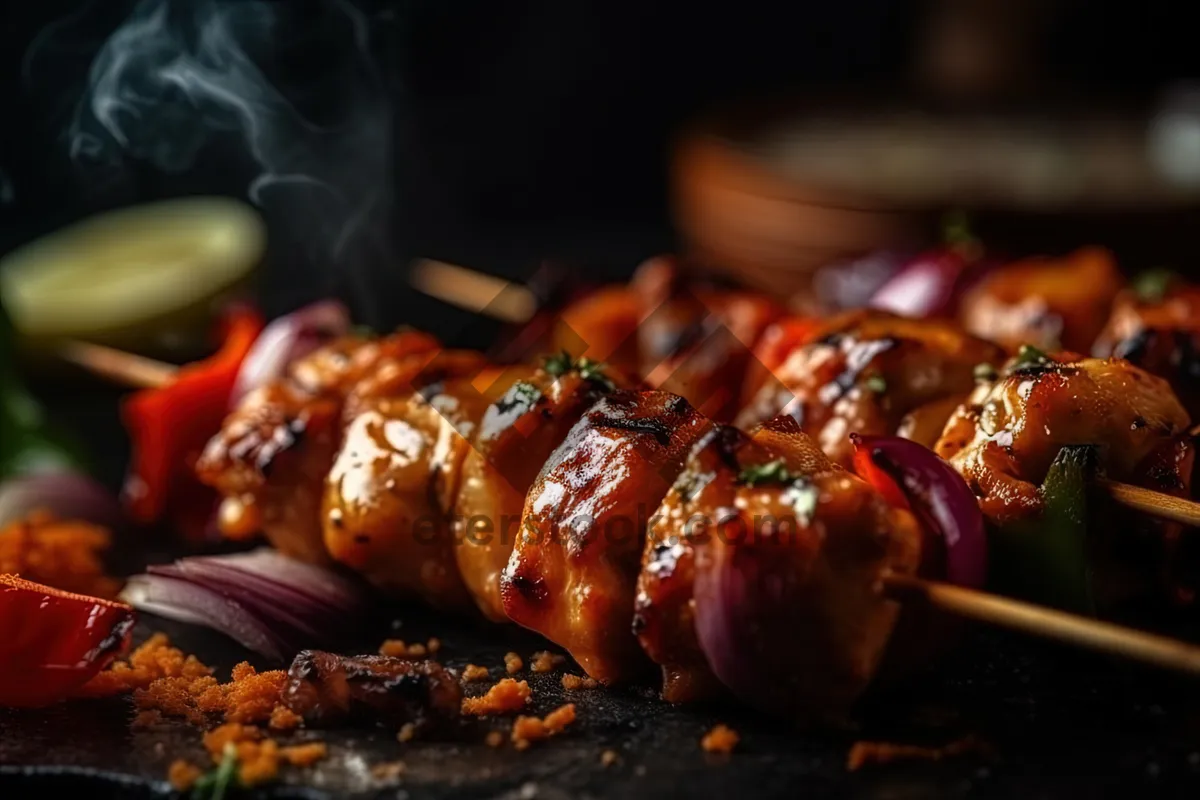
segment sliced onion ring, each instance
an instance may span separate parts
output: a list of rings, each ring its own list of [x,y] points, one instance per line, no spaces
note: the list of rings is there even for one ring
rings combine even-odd
[[[270,381],[283,375],[288,365],[336,337],[345,334],[351,327],[350,314],[343,304],[335,300],[322,300],[276,319],[267,325],[243,361],[230,398],[231,405],[235,405],[248,393]]]
[[[924,525],[944,542],[946,550],[946,578],[950,583],[972,588],[983,588],[987,578],[987,540],[983,515],[975,496],[956,470],[926,447],[906,439],[884,436],[865,436],[854,434],[852,438],[856,449],[867,453],[872,464],[892,479],[904,495],[913,511]]]
[[[893,275],[877,289],[868,302],[870,308],[887,311],[904,316],[920,318],[952,314],[962,294],[994,265],[988,260],[971,260],[952,248],[927,252],[918,256]]]
[[[366,617],[367,599],[365,592],[349,580],[326,569],[298,562],[270,548],[222,556],[201,556],[182,559],[170,564],[150,567],[145,574],[131,578],[121,597],[138,609],[187,623],[203,625],[221,631],[252,651],[274,660],[284,661],[305,647],[329,647],[353,634],[356,624]]]
[[[78,473],[45,473],[10,479],[0,484],[0,526],[24,517],[34,510],[46,510],[61,518],[83,520],[110,528],[120,527],[124,518],[117,496],[92,478]]]

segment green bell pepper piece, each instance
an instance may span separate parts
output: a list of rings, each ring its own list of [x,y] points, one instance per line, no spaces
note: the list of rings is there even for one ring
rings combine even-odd
[[[1088,489],[1095,462],[1094,446],[1063,446],[1052,464],[1040,489],[1044,511],[1036,518],[1006,525],[994,531],[990,539],[993,559],[993,584],[1003,593],[1075,613],[1094,615],[1096,611],[1088,549]]]

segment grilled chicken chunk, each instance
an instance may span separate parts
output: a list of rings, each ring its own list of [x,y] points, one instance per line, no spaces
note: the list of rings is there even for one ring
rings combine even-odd
[[[609,684],[632,675],[644,663],[631,629],[638,565],[648,519],[675,480],[693,443],[711,424],[684,399],[668,393],[616,391],[605,398],[584,415],[548,459],[527,495],[520,534],[501,580],[501,596],[508,617],[566,648],[590,676]]]
[[[1067,445],[1098,444],[1107,476],[1115,480],[1144,483],[1141,467],[1146,459],[1185,430],[1190,419],[1165,381],[1119,359],[1081,358],[1069,352],[1050,357],[1034,353],[1012,360],[993,382],[984,380],[952,416],[935,448],[937,453],[956,467],[979,496],[984,516],[1000,523],[1041,510],[1038,488],[1061,447]]]
[[[461,711],[462,689],[455,675],[434,661],[415,661],[379,656],[343,656],[328,652],[307,650],[299,653],[290,667],[281,698],[284,704],[311,725],[333,725],[356,717],[393,725],[408,723],[423,725],[456,718]]]
[[[1123,358],[1169,382],[1193,420],[1200,418],[1200,287],[1176,281],[1165,281],[1160,291],[1123,291],[1114,304],[1112,314],[1092,349],[1093,356]]]
[[[628,388],[629,381],[611,369],[587,360],[573,359],[565,355],[545,359],[544,365],[526,379],[512,384],[501,398],[488,407],[473,434],[462,468],[462,478],[455,511],[456,563],[464,582],[485,616],[494,621],[508,621],[500,594],[500,576],[508,563],[519,529],[527,492],[547,460],[582,415],[604,395],[618,387]]]
[[[686,282],[683,274],[672,259],[652,259],[641,266],[633,284],[643,305],[643,312],[637,333],[642,374],[650,388],[671,392],[683,396],[704,415],[720,421],[731,419],[740,404],[740,390],[756,345],[769,326],[783,315],[783,308],[760,294],[723,290]]]
[[[1066,349],[1085,353],[1090,349],[1123,282],[1112,255],[1103,249],[1091,247],[1080,249],[1063,258],[1030,258],[996,269],[965,294],[960,307],[961,321],[971,333],[1001,344],[1013,351],[1026,343],[1047,350]]]
[[[746,430],[781,413],[792,415],[834,461],[848,467],[853,456],[849,434],[895,435],[909,413],[927,406],[925,414],[940,408],[929,404],[946,399],[965,397],[973,388],[976,365],[999,363],[1004,356],[999,347],[964,333],[947,321],[910,319],[878,311],[857,311],[837,317],[806,343],[796,348],[775,371],[775,380],[768,380],[737,419],[737,425]],[[936,427],[936,421],[921,424]],[[949,413],[948,404],[939,407]]]
[[[416,597],[438,608],[465,610],[473,605],[457,568],[451,518],[471,435],[491,402],[510,385],[529,376],[533,368],[516,367],[497,375],[477,355],[466,352],[447,357],[439,369],[441,379],[414,390],[409,376],[399,369],[374,376],[356,389],[346,406],[347,427],[344,439],[326,479],[322,515],[325,545],[332,559],[351,567],[391,595]]]
[[[753,569],[756,589],[771,592],[772,601],[739,611],[755,615],[759,629],[746,639],[762,649],[736,655],[773,673],[761,689],[782,707],[830,712],[844,710],[870,683],[896,623],[898,605],[880,596],[876,586],[884,571],[910,575],[918,569],[922,551],[921,531],[910,512],[889,507],[867,484],[832,462],[789,416],[768,421],[751,436],[724,425],[713,429],[695,446],[686,467],[652,519],[639,578],[635,629],[645,650],[664,672],[663,698],[674,703],[711,696],[718,684],[697,642],[693,585],[697,570],[714,569],[713,561],[736,560],[740,566],[723,563],[722,568]]]
[[[1098,468],[1109,478],[1180,496],[1189,496],[1194,449],[1184,433],[1190,419],[1166,382],[1120,359],[1093,359],[1065,353],[1050,357],[1030,353],[1013,360],[995,380],[983,382],[949,422],[935,450],[961,473],[978,498],[986,519],[1006,534],[1005,542],[1016,544],[1012,531],[1029,522],[1041,523],[1046,506],[1040,487],[1061,448],[1070,445],[1094,445]],[[1134,514],[1107,502],[1099,493],[1089,500],[1086,546],[1091,590],[1096,609],[1108,615],[1135,602],[1191,603],[1196,582],[1194,559],[1184,558],[1179,526]],[[1055,536],[1054,530],[1035,527],[1032,535]]]
[[[261,530],[279,551],[312,563],[328,562],[321,535],[321,490],[342,436],[342,406],[355,383],[387,364],[417,377],[440,348],[434,337],[416,331],[405,331],[375,340],[347,336],[294,363],[283,378],[257,389],[242,400],[207,446],[196,465],[199,478],[225,496],[219,518],[224,532],[236,538]]]

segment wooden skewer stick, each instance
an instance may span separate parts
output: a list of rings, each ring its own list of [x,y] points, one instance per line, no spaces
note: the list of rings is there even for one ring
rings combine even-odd
[[[539,303],[537,296],[528,288],[512,281],[448,263],[425,259],[414,263],[410,276],[411,284],[421,292],[469,311],[513,324],[521,324],[529,321],[536,313]]]
[[[174,365],[105,346],[76,340],[72,340],[61,346],[59,352],[64,359],[93,373],[118,383],[137,388],[155,388],[167,385],[174,380],[178,368]]]
[[[899,600],[918,599],[950,613],[1043,638],[1138,661],[1155,666],[1192,675],[1200,675],[1200,647],[1187,642],[996,595],[945,583],[892,575],[884,578],[885,592]]]
[[[1113,500],[1132,509],[1160,518],[1182,523],[1191,526],[1200,526],[1200,504],[1189,500],[1136,486],[1102,479],[1097,482],[1105,489]]]

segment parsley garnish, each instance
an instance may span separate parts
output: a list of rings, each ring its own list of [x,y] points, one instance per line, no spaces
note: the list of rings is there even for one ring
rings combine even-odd
[[[233,743],[229,742],[224,747],[221,764],[199,778],[194,785],[191,796],[193,800],[223,800],[230,786],[236,783],[237,777],[237,750]]]
[[[541,391],[534,384],[524,381],[515,382],[501,399],[496,402],[496,409],[502,413],[506,414],[516,409],[522,414],[533,408],[542,397]]]
[[[1176,272],[1163,268],[1144,271],[1133,279],[1133,288],[1137,296],[1142,302],[1151,303],[1161,302],[1166,295],[1171,285],[1178,277]]]
[[[615,385],[609,377],[604,374],[605,363],[584,357],[575,360],[566,350],[558,354],[545,357],[544,370],[553,377],[560,377],[573,370],[583,379],[601,386],[607,391],[615,390]]]
[[[770,483],[785,484],[797,480],[800,476],[792,474],[786,467],[783,459],[777,459],[766,463],[748,466],[742,469],[738,476],[738,481],[751,487]]]
[[[998,371],[993,365],[986,363],[979,363],[974,368],[974,377],[977,382],[990,382],[995,381],[998,377]]]
[[[1039,365],[1043,364],[1049,360],[1047,354],[1035,346],[1026,344],[1021,346],[1018,351],[1016,358],[1012,365],[1012,369],[1018,369],[1023,367]]]
[[[887,390],[887,382],[880,374],[871,374],[864,379],[863,384],[868,390],[877,394],[884,394]]]

